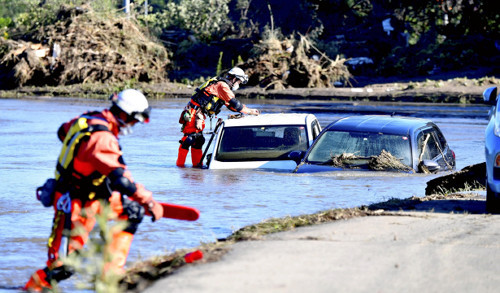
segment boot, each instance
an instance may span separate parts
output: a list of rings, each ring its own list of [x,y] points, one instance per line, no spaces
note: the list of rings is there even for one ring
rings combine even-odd
[[[33,274],[30,279],[25,285],[23,288],[24,291],[35,292],[41,292],[45,290],[52,290],[52,286],[50,284],[47,280],[47,276],[45,270],[41,269],[40,269]]]
[[[178,157],[176,163],[177,166],[180,167],[184,167],[186,158],[189,151],[189,150],[182,148],[182,146],[180,146],[178,152]]]
[[[113,235],[112,243],[108,246],[107,251],[109,253],[110,259],[106,259],[107,262],[104,269],[104,274],[107,275],[107,273],[117,274],[121,274],[125,273],[124,267],[126,262],[127,257],[131,246],[134,235],[132,233],[121,231]]]
[[[193,167],[201,167],[203,162],[201,162],[201,160],[203,153],[201,149],[199,149],[191,148],[191,155],[192,163]]]

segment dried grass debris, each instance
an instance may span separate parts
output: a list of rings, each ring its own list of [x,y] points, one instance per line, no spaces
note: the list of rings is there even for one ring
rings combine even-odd
[[[371,157],[369,164],[369,168],[373,170],[381,171],[386,170],[393,170],[409,172],[414,170],[403,163],[389,152],[383,149],[379,155]]]
[[[298,40],[291,37],[280,40],[276,37],[272,36],[263,40],[254,46],[254,57],[251,58],[244,64],[237,65],[245,69],[250,78],[249,85],[259,85],[267,89],[275,89],[279,90],[291,87],[304,88],[333,88],[336,81],[348,82],[352,77],[347,67],[344,63],[347,60],[337,56],[335,60],[331,59],[313,45],[308,37],[300,35]]]
[[[29,41],[15,40],[8,40],[9,51],[0,61],[0,74],[8,78],[15,86],[32,85],[65,85],[92,82],[120,82],[132,80],[147,82],[160,82],[166,80],[166,70],[169,63],[168,53],[164,47],[158,43],[132,19],[119,15],[102,15],[94,12],[88,7],[78,9],[62,6],[58,16],[59,20],[54,24],[41,27],[32,33],[25,36]],[[41,51],[30,49],[35,44],[42,44],[42,48],[46,54],[33,56],[32,51],[37,52]],[[27,48],[19,53],[22,47]]]
[[[351,153],[342,153],[342,154],[334,156],[331,157],[331,165],[335,167],[338,167],[343,168],[347,166],[348,161],[354,160],[354,159],[358,158],[355,154]]]
[[[401,160],[394,156],[389,152],[383,149],[379,155],[373,156],[368,157],[370,158],[362,157],[358,156],[352,153],[343,153],[339,155],[331,156],[330,164],[335,167],[344,168],[354,168],[353,161],[360,160],[366,160],[368,169],[379,171],[397,171],[410,172],[414,171],[412,168],[402,163]]]

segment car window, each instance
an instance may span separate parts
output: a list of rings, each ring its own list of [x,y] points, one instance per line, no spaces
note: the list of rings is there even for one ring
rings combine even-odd
[[[436,135],[433,134],[436,132],[431,129],[428,129],[421,132],[418,136],[417,141],[418,145],[419,161],[426,160],[431,160],[435,158],[440,155],[440,143],[436,139]]]
[[[389,152],[407,166],[411,166],[411,153],[409,139],[407,136],[395,135],[379,133],[363,132],[357,132],[337,131],[335,130],[326,132],[318,138],[318,140],[311,150],[306,160],[310,162],[323,163],[327,164],[335,156],[343,154],[352,154],[358,157],[367,158],[380,155],[383,150]]]
[[[266,127],[255,126],[253,127],[227,127],[223,129],[220,142],[216,154],[216,159],[220,161],[235,161],[258,160],[280,160],[288,159],[288,154],[292,151],[300,150],[305,152],[308,147],[305,128],[304,126],[274,126]]]

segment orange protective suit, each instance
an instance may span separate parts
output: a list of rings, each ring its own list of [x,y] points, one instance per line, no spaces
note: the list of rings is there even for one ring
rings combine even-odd
[[[101,112],[87,113],[88,125],[105,125],[107,130],[93,132],[88,140],[83,140],[80,144],[73,159],[73,167],[69,187],[58,183],[54,197],[54,218],[52,232],[48,241],[48,256],[47,267],[34,273],[26,285],[24,289],[32,291],[41,291],[45,288],[51,288],[51,281],[58,282],[71,276],[72,270],[60,262],[61,251],[68,255],[83,248],[96,222],[95,216],[103,211],[103,205],[109,205],[111,209],[110,219],[116,219],[127,220],[128,226],[122,231],[112,231],[113,237],[112,241],[105,252],[111,255],[111,261],[106,264],[106,270],[120,273],[123,269],[132,242],[133,236],[144,214],[144,208],[161,210],[161,206],[154,201],[151,192],[145,189],[143,185],[134,182],[122,158],[122,152],[118,143],[119,123],[113,114],[108,109]],[[131,188],[134,192],[128,196],[116,191],[108,184],[104,189],[105,179],[99,188],[87,189],[84,185],[99,178],[108,178],[108,175],[117,170],[125,170],[120,173],[123,178],[127,178]],[[62,142],[77,118],[61,125],[58,134]],[[63,193],[69,194],[70,201],[67,197]],[[68,180],[66,176],[62,181]]]
[[[195,101],[194,95],[183,111],[179,120],[179,123],[183,125],[182,130],[184,134],[183,138],[179,141],[180,143],[176,165],[180,167],[183,167],[190,148],[191,146],[191,155],[193,167],[202,166],[201,157],[202,159],[202,147],[205,141],[203,134],[203,130],[205,127],[206,114],[212,114],[200,105],[200,104]],[[212,105],[215,109],[219,109],[224,105],[232,111],[248,114],[249,110],[245,105],[241,104],[241,109],[236,109],[231,106],[231,101],[237,101],[233,92],[225,79],[212,79],[199,88],[203,95],[216,97],[217,102]],[[217,114],[218,110],[214,113]]]

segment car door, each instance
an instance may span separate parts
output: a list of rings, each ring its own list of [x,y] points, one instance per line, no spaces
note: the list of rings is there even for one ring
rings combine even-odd
[[[436,139],[439,143],[441,147],[442,152],[441,155],[441,160],[438,162],[441,166],[446,168],[446,170],[451,170],[455,169],[455,162],[454,155],[447,142],[444,136],[438,127],[434,125],[433,128],[433,132]]]
[[[421,162],[424,160],[430,160],[435,162],[439,164],[441,170],[448,170],[453,169],[453,165],[449,163],[450,160],[446,158],[446,153],[448,152],[446,140],[440,131],[435,127],[430,127],[421,130],[418,134],[417,138],[418,150],[418,161]]]

